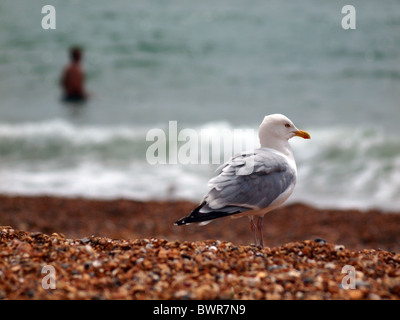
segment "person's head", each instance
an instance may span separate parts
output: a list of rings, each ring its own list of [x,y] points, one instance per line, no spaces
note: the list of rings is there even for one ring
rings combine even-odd
[[[81,48],[75,46],[70,48],[70,57],[71,61],[76,62],[80,62],[80,61],[82,57],[82,52]]]

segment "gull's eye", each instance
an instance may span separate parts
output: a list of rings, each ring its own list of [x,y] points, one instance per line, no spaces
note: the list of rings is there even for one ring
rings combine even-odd
[[[285,126],[286,128],[290,128],[292,126],[288,123],[286,123]]]

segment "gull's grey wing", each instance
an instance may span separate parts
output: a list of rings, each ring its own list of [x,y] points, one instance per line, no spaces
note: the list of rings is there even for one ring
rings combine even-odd
[[[210,180],[209,185],[211,189],[204,199],[211,210],[219,210],[226,206],[237,206],[255,209],[259,209],[267,207],[271,203],[293,183],[295,183],[296,176],[295,172],[289,165],[286,158],[271,149],[265,148],[260,148],[251,153],[243,153],[234,157],[224,166],[219,168],[219,174]]]
[[[268,148],[260,148],[253,152],[243,153],[235,156],[226,163],[217,169],[217,176],[213,178],[209,181],[210,190],[203,200],[200,206],[195,209],[189,216],[178,221],[177,224],[182,224],[192,222],[206,221],[221,217],[254,209],[261,209],[268,206],[291,185],[296,182],[296,174],[294,169],[290,167],[285,157],[273,150]]]

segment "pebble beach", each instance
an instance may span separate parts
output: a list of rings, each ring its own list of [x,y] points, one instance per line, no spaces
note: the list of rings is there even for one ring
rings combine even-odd
[[[120,300],[124,299],[145,300],[252,299],[257,300],[304,299],[322,300],[331,299],[360,300],[400,299],[400,263],[398,226],[400,221],[400,214],[377,211],[337,210],[318,209],[302,204],[287,205],[266,216],[264,232],[266,247],[260,248],[251,245],[251,236],[247,219],[222,219],[205,226],[192,225],[181,227],[173,226],[173,222],[188,213],[196,205],[189,202],[141,202],[129,200],[98,200],[46,197],[0,196],[0,299],[53,299],[57,300],[96,299]],[[43,284],[52,282],[46,277],[45,266],[50,266],[54,272],[54,289]],[[353,270],[354,279],[343,280],[348,270]]]

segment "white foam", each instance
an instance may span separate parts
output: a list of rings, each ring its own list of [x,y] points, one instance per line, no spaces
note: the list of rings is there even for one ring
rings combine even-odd
[[[103,143],[108,141],[117,137],[130,139],[143,136],[148,128],[134,126],[130,127],[126,126],[112,126],[76,125],[61,119],[53,119],[40,122],[30,122],[13,124],[5,123],[0,123],[0,139],[20,139],[22,138],[31,140],[44,138],[49,139],[60,138],[68,140],[78,144],[97,143]]]

